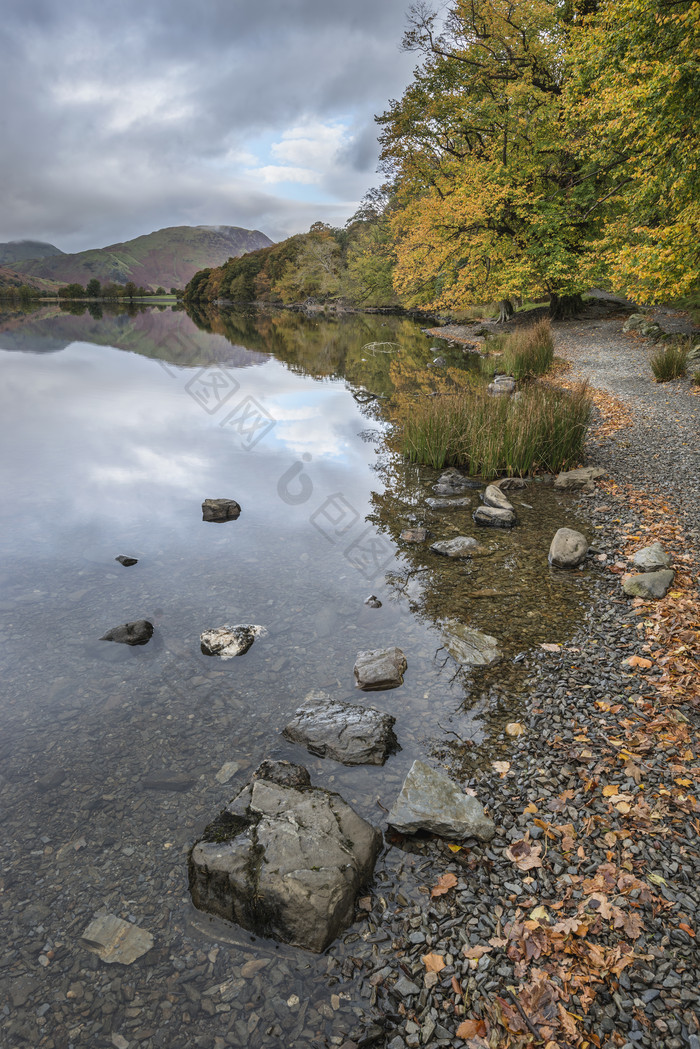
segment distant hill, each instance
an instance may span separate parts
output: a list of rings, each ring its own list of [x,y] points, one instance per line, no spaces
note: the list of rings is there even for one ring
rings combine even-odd
[[[147,289],[155,290],[160,286],[168,290],[172,287],[183,288],[195,273],[203,268],[221,265],[229,259],[271,245],[272,241],[264,233],[231,226],[169,227],[125,242],[99,249],[13,263],[13,270],[66,284],[77,283],[84,285],[94,277],[102,283],[125,284],[130,281]]]
[[[53,256],[60,256],[65,254],[58,247],[44,242],[27,240],[0,243],[0,266],[8,266],[12,268],[14,263],[31,259],[38,259]]]

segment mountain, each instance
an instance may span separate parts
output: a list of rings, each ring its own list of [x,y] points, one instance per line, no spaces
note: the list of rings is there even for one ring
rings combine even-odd
[[[183,288],[195,273],[204,268],[221,265],[229,259],[273,244],[264,233],[231,226],[169,227],[122,243],[83,252],[17,262],[12,267],[17,271],[67,284],[78,283],[85,286],[92,277],[103,283],[125,284],[129,281],[154,291],[160,286],[168,290],[172,287]]]
[[[53,245],[44,242],[27,240],[0,243],[0,266],[7,266],[12,267],[14,263],[31,259],[38,259],[53,256],[60,256],[65,254],[60,249]]]

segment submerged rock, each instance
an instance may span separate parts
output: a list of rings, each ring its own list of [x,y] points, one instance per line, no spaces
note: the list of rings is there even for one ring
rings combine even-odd
[[[399,648],[393,647],[388,649],[363,651],[357,655],[354,671],[356,682],[356,687],[364,691],[386,690],[396,688],[403,684],[403,675],[407,667],[407,662],[403,653]]]
[[[267,630],[263,625],[226,625],[203,632],[200,636],[201,651],[207,655],[213,656],[218,655],[223,659],[227,659],[244,654],[249,650],[256,638],[266,636]]]
[[[410,834],[422,830],[450,838],[463,838],[472,837],[482,841],[490,841],[495,833],[495,824],[486,815],[482,804],[473,796],[464,794],[458,784],[441,771],[432,768],[423,762],[415,761],[406,777],[401,790],[387,818],[388,824],[400,832]]]
[[[627,595],[650,600],[657,600],[665,596],[673,582],[675,572],[671,569],[663,570],[632,575],[623,580],[623,590]]]
[[[663,549],[660,543],[656,542],[655,543],[638,551],[633,558],[633,564],[643,573],[648,573],[670,568],[671,564],[671,558]]]
[[[559,472],[554,481],[554,488],[568,490],[581,490],[590,491],[594,490],[595,486],[594,482],[599,479],[606,476],[606,471],[599,467],[583,467],[572,470]]]
[[[467,508],[472,505],[472,500],[468,498],[436,498],[430,497],[426,499],[426,504],[432,509],[456,509]]]
[[[393,729],[396,718],[373,708],[365,708],[332,700],[325,692],[311,692],[296,711],[293,720],[283,729],[283,734],[288,740],[306,746],[309,752],[322,758],[330,757],[346,765],[359,765],[363,764],[382,765],[389,754],[399,749]]]
[[[153,634],[154,630],[153,625],[148,621],[143,619],[124,624],[111,629],[104,634],[100,639],[114,642],[127,644],[133,646],[140,645],[144,645],[149,641]]]
[[[478,541],[471,537],[463,536],[459,536],[449,540],[443,540],[432,544],[430,550],[438,554],[452,558],[468,558],[482,554],[487,552],[483,546]]]
[[[483,494],[483,502],[486,507],[505,510],[514,512],[514,507],[498,485],[488,485]]]
[[[517,520],[515,513],[512,509],[507,509],[490,506],[480,506],[474,512],[472,516],[475,523],[481,527],[502,528],[511,528],[515,526]]]
[[[426,541],[430,533],[427,528],[413,528],[403,530],[400,534],[400,539],[409,543],[421,543]]]
[[[125,555],[119,555],[114,559],[125,567],[129,567],[134,565],[138,563],[138,559]]]
[[[223,498],[218,499],[205,499],[202,505],[202,517],[203,521],[216,522],[221,522],[237,519],[241,512],[241,507],[235,500]]]
[[[558,529],[552,540],[548,556],[548,561],[552,566],[563,569],[576,567],[584,561],[587,555],[589,546],[588,541],[580,532],[565,527]]]
[[[438,495],[446,496],[460,493],[470,489],[477,489],[482,487],[482,482],[469,477],[453,467],[443,472],[436,483],[433,487],[433,491]]]
[[[455,619],[446,619],[441,625],[444,647],[458,663],[472,665],[487,665],[497,661],[502,657],[496,638],[469,627]]]
[[[106,914],[94,919],[83,932],[82,937],[87,946],[96,952],[101,959],[107,963],[119,963],[127,965],[132,963],[152,948],[154,943],[153,936],[148,932],[131,923],[111,914]]]
[[[317,952],[323,951],[353,920],[356,895],[371,877],[381,842],[381,833],[364,820],[337,794],[311,786],[289,786],[261,777],[254,779],[208,827],[189,853],[189,888],[195,907],[227,919],[254,933]]]

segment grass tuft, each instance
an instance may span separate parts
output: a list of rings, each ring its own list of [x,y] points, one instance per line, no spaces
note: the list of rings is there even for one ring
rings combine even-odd
[[[502,356],[496,361],[491,358],[483,359],[483,373],[488,377],[492,377],[496,370],[505,371],[519,381],[527,381],[545,373],[551,368],[554,357],[553,340],[549,318],[542,318],[534,324],[517,329],[512,333],[494,337],[487,342],[486,347],[490,352],[499,351]]]
[[[657,382],[665,382],[682,377],[686,374],[688,347],[683,343],[669,345],[655,352],[650,359],[651,366],[654,377]]]

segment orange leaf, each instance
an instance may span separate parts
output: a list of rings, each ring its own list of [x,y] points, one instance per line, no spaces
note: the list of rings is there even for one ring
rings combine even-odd
[[[687,923],[680,922],[678,928],[684,931],[692,937],[695,937],[695,932]]]
[[[649,660],[643,657],[633,656],[624,661],[628,666],[632,667],[637,666],[644,669],[648,669],[653,665],[651,660]]]
[[[425,966],[427,972],[440,973],[445,966],[444,958],[442,956],[435,954],[428,954],[421,957],[421,960]]]
[[[614,785],[607,785],[603,787],[602,793],[606,797],[611,797],[619,793],[619,788]]]
[[[456,1036],[463,1039],[478,1037],[485,1037],[487,1030],[486,1026],[483,1020],[476,1020],[470,1019],[462,1022],[459,1026],[456,1032]]]
[[[454,874],[448,872],[440,877],[437,883],[431,891],[431,897],[437,897],[446,893],[457,884],[457,879]]]

